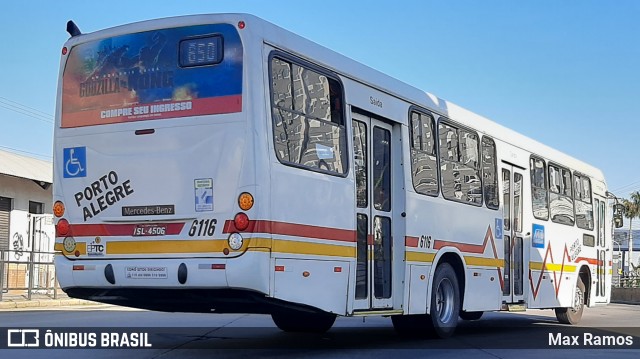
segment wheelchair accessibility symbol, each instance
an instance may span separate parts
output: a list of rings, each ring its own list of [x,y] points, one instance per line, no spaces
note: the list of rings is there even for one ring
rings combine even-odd
[[[66,178],[71,178],[86,177],[86,147],[75,147],[73,148],[64,148],[63,151],[64,170],[63,177]]]

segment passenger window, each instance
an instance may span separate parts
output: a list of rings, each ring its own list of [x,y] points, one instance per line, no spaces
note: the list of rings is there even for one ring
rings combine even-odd
[[[477,133],[463,128],[458,128],[451,124],[440,121],[438,129],[439,133],[440,165],[441,180],[443,196],[447,199],[470,204],[477,206],[481,206],[483,197],[480,173],[479,156],[479,142]]]
[[[573,226],[575,221],[574,211],[573,196],[571,183],[571,173],[568,169],[555,165],[549,164],[549,185],[551,190],[549,195],[550,211],[551,221],[558,223]]]
[[[411,165],[413,186],[417,193],[433,196],[438,196],[439,187],[437,173],[437,162],[435,149],[434,132],[434,120],[432,116],[417,112],[412,112],[411,115],[411,159]]]
[[[547,185],[547,175],[545,162],[541,159],[532,157],[530,159],[530,169],[532,192],[532,204],[533,214],[536,219],[543,220],[549,220],[549,203]]]
[[[324,74],[281,58],[273,57],[271,64],[271,88],[273,132],[276,155],[281,162],[315,171],[344,175],[347,169],[346,133],[343,119],[342,88],[338,81]]]
[[[495,209],[499,209],[499,195],[497,171],[495,142],[489,137],[483,135],[482,142],[482,172],[483,178],[482,178],[484,190],[484,197],[485,203],[488,208]]]
[[[593,230],[594,226],[594,214],[592,202],[592,197],[590,181],[588,177],[579,174],[575,174],[574,179],[575,220],[578,227],[582,229]]]

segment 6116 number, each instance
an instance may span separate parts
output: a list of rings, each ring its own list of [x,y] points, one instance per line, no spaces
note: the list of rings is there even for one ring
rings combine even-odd
[[[215,231],[215,226],[217,223],[217,219],[203,219],[199,220],[194,220],[189,231],[189,236],[201,236],[205,235],[209,236],[213,236]]]

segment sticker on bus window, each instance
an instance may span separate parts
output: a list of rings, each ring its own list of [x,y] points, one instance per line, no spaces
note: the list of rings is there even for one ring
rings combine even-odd
[[[213,211],[213,179],[209,178],[203,179],[197,179],[194,181],[195,199],[195,210],[198,212]]]
[[[545,230],[543,225],[533,224],[532,233],[533,233],[532,238],[532,247],[537,248],[544,248],[545,246]]]

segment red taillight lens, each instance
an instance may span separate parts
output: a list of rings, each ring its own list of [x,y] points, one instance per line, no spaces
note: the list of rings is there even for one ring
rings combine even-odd
[[[67,236],[69,233],[70,227],[69,222],[65,219],[60,219],[56,225],[56,228],[57,236]]]
[[[242,231],[246,230],[248,228],[249,224],[249,220],[248,216],[244,213],[237,213],[234,218],[234,224],[237,230]]]

